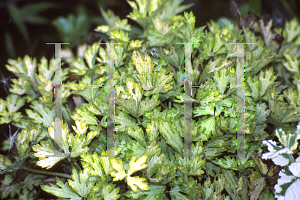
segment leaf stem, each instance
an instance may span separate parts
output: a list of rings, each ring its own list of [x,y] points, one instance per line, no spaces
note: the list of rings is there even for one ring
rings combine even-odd
[[[83,171],[81,168],[74,159],[71,159],[73,166],[79,171],[77,172],[82,171]]]
[[[188,178],[187,174],[184,174],[184,182],[188,182]]]
[[[294,158],[292,154],[288,154],[289,157],[291,162],[295,162]]]
[[[140,121],[139,117],[137,117],[138,122],[139,126],[141,124]]]
[[[163,108],[167,110],[167,106],[162,103],[160,104],[164,107]]]
[[[66,174],[62,173],[52,172],[45,171],[33,169],[25,167],[23,167],[21,168],[29,172],[35,173],[48,175],[53,176],[58,176],[70,179],[72,179],[71,175]]]

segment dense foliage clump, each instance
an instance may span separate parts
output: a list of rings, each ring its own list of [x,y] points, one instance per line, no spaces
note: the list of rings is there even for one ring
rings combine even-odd
[[[234,4],[235,14],[240,20],[240,27],[235,27],[228,21],[223,21],[223,27],[213,21],[207,26],[196,28],[194,13],[179,14],[190,6],[184,5],[180,6],[181,0],[171,1],[137,1],[128,1],[133,10],[128,16],[143,28],[143,33],[137,36],[132,33],[132,28],[126,19],[121,19],[110,12],[101,11],[108,25],[98,27],[94,30],[106,33],[114,45],[107,43],[104,47],[97,43],[87,46],[82,56],[63,58],[61,97],[62,107],[62,118],[57,118],[55,112],[54,79],[58,69],[54,64],[54,59],[49,61],[44,57],[37,63],[36,59],[26,56],[22,59],[8,60],[7,69],[15,75],[7,99],[0,99],[0,124],[12,124],[20,129],[3,142],[2,150],[10,152],[8,156],[0,155],[0,172],[4,177],[1,183],[1,198],[36,199],[38,188],[59,198],[74,199],[232,199],[296,199],[300,186],[298,141],[300,133],[296,126],[300,118],[300,74],[299,69],[300,25],[296,19],[286,23],[285,29],[273,29],[271,20],[266,22],[259,18],[248,15],[243,19]],[[191,144],[186,149],[186,106],[185,85],[188,56],[184,44],[190,43],[192,84],[192,95]],[[107,115],[111,109],[108,76],[110,68],[114,68],[115,111],[114,120],[114,146],[107,151],[109,121]],[[237,156],[237,112],[237,98],[242,98],[245,106],[244,149],[245,157]],[[238,58],[241,54],[233,43],[249,43],[244,45],[244,71],[237,70]],[[238,77],[244,77],[244,96],[239,96],[237,89]],[[61,126],[61,139],[55,136],[55,130]],[[75,80],[68,79],[73,74],[81,77]],[[183,156],[188,149],[192,156],[187,157]],[[31,105],[22,113],[25,104]],[[110,61],[113,56],[114,67]]]

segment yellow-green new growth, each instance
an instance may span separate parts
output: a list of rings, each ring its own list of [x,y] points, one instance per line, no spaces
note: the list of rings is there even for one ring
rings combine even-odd
[[[110,172],[111,176],[114,177],[113,181],[117,181],[122,180],[126,177],[127,183],[132,189],[135,192],[137,192],[137,187],[138,187],[142,190],[149,190],[149,188],[148,184],[143,181],[147,180],[145,178],[141,178],[137,176],[133,177],[131,177],[132,174],[147,167],[147,164],[144,163],[147,161],[148,156],[146,155],[142,155],[136,162],[136,156],[132,156],[131,161],[129,161],[129,168],[127,174],[125,171],[123,165],[122,160],[118,160],[114,158],[111,158],[110,161],[112,166],[117,172],[114,171]]]
[[[76,127],[72,126],[76,133],[75,137],[70,132],[67,123],[63,123],[61,120],[62,128],[62,137],[59,141],[55,141],[63,151],[63,154],[55,149],[52,143],[48,143],[43,141],[39,144],[33,146],[33,150],[36,152],[33,156],[39,157],[39,161],[37,163],[38,166],[48,169],[52,167],[58,162],[63,159],[69,157],[69,156],[73,158],[77,157],[81,154],[85,153],[89,151],[89,147],[88,146],[94,138],[98,135],[98,131],[92,131],[87,134],[87,127],[85,122],[80,122],[76,120]],[[54,140],[59,138],[54,138],[54,122],[52,122],[52,126],[49,127],[48,130],[50,137]],[[60,120],[56,117],[56,121],[60,122]]]

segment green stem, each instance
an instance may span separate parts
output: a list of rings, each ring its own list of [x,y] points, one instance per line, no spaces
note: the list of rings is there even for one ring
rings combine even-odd
[[[74,159],[71,159],[73,164],[78,171],[79,173],[79,171],[83,171],[81,168]]]
[[[162,103],[161,104],[164,108],[165,109],[167,110],[167,106]]]
[[[293,158],[292,154],[288,154],[289,157],[291,162],[295,162],[294,157]]]
[[[187,174],[184,174],[184,182],[187,183],[188,182],[188,178]]]
[[[139,117],[137,117],[138,123],[139,124],[141,124],[140,121]]]
[[[45,171],[33,169],[25,167],[21,168],[23,169],[30,172],[35,173],[48,175],[53,176],[57,176],[66,178],[71,179],[73,178],[70,176],[70,175],[62,173],[52,172]]]

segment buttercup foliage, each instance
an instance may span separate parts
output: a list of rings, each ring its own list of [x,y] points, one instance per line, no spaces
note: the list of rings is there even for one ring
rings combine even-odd
[[[15,60],[9,59],[6,66],[17,78],[13,79],[9,96],[4,100],[0,98],[0,124],[10,124],[20,128],[12,148],[8,139],[4,141],[3,150],[12,150],[9,155],[0,155],[0,172],[3,176],[0,189],[2,198],[36,199],[36,191],[39,187],[46,192],[63,199],[102,199],[107,200],[124,199],[170,199],[174,200],[203,199],[211,200],[282,199],[297,199],[300,186],[300,158],[294,159],[293,155],[300,154],[297,148],[300,135],[299,128],[295,130],[296,124],[300,119],[300,92],[299,55],[300,26],[296,18],[287,23],[284,29],[271,30],[272,21],[265,23],[261,20],[253,21],[253,31],[246,26],[239,28],[227,21],[223,21],[224,27],[212,21],[208,26],[195,28],[195,17],[192,12],[179,14],[191,5],[181,5],[182,0],[173,1],[169,0],[145,1],[127,1],[133,10],[128,16],[143,28],[143,33],[137,37],[126,19],[120,19],[111,11],[101,11],[107,23],[94,29],[108,35],[111,43],[120,43],[114,45],[115,123],[114,132],[114,157],[110,156],[112,151],[107,149],[107,122],[108,106],[107,77],[110,53],[107,43],[104,48],[97,43],[88,46],[79,55],[66,57],[62,70],[62,120],[55,118],[54,93],[54,75],[56,70],[53,58],[49,61],[43,57],[38,64],[36,59],[27,56]],[[192,131],[191,157],[184,157],[185,111],[185,55],[184,45],[177,43],[192,43],[192,85],[200,87],[192,89]],[[236,157],[237,143],[236,137],[237,97],[245,100],[245,157]],[[253,43],[245,46],[245,72],[237,72],[237,46],[229,43]],[[237,96],[237,76],[245,77],[244,97]],[[54,137],[55,124],[62,124],[61,139]],[[274,38],[283,33],[284,40],[279,45]],[[68,80],[70,74],[76,74],[81,78],[77,80]],[[280,143],[281,147],[274,140],[273,129]],[[273,163],[265,163],[263,159],[271,159]],[[265,37],[269,32],[273,38]],[[76,106],[70,106],[73,100]],[[55,142],[58,146],[59,150],[54,147]]]

